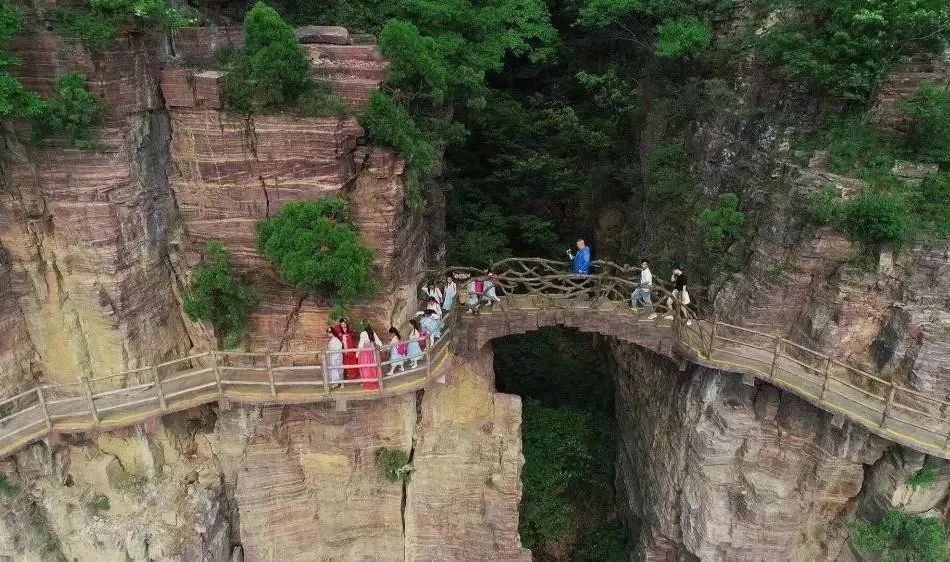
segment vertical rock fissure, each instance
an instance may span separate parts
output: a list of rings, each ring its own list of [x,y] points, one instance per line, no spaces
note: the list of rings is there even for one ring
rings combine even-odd
[[[422,403],[425,391],[424,389],[420,389],[416,394],[416,417],[410,442],[410,449],[408,455],[408,465],[413,466],[417,440],[422,431]],[[408,548],[406,532],[406,511],[408,499],[408,488],[411,472],[403,477],[401,484],[401,500],[400,507],[401,523],[404,551],[404,561],[408,556]]]

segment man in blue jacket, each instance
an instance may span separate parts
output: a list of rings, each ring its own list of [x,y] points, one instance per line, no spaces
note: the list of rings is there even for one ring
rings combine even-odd
[[[577,253],[573,254],[570,250],[567,251],[568,255],[572,260],[572,273],[580,275],[585,275],[589,274],[591,255],[590,248],[586,246],[584,239],[579,239],[576,241]]]

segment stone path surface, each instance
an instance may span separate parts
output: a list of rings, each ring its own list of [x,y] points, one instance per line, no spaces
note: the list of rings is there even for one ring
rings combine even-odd
[[[513,294],[478,315],[454,313],[447,318],[445,336],[427,349],[417,368],[383,377],[380,390],[365,390],[361,380],[346,381],[337,388],[325,375],[323,350],[279,353],[210,352],[108,377],[35,388],[0,402],[0,458],[32,442],[56,433],[105,431],[141,423],[160,416],[217,401],[265,405],[377,399],[418,390],[450,372],[452,354],[475,355],[492,339],[557,325],[609,336],[650,349],[684,366],[687,362],[738,374],[768,382],[881,437],[934,456],[949,458],[947,404],[874,376],[777,336],[707,319],[687,322],[630,310],[625,302],[579,296],[573,288],[567,295],[542,290],[534,294]],[[390,370],[384,349],[381,359],[384,374]]]

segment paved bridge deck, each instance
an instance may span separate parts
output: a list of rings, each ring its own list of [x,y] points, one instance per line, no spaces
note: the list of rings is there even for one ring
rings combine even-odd
[[[612,297],[626,292],[618,277],[593,275],[583,280],[562,274],[565,290],[550,292],[550,281],[558,276],[547,275],[544,282],[527,287],[508,281],[500,284],[509,296],[478,316],[454,314],[447,319],[445,337],[424,351],[419,367],[383,377],[378,390],[362,389],[362,380],[345,381],[339,388],[329,379],[323,350],[273,353],[209,352],[106,377],[37,387],[0,402],[0,457],[53,433],[102,431],[130,426],[163,415],[222,400],[245,404],[291,404],[373,399],[416,391],[449,371],[452,354],[475,353],[491,339],[555,324],[599,333],[648,348],[671,359],[755,377],[783,389],[827,411],[843,417],[884,438],[935,456],[949,458],[950,421],[946,402],[877,377],[780,337],[719,321],[652,319],[645,313],[630,311],[625,302]],[[389,371],[385,350],[380,358],[384,373]]]

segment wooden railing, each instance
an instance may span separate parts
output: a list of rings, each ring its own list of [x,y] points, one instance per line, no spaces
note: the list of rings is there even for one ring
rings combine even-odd
[[[440,339],[426,346],[418,357],[407,359],[399,370],[391,372],[390,345],[374,351],[374,360],[370,363],[345,364],[341,369],[378,368],[382,377],[332,380],[327,358],[334,354],[359,353],[367,350],[347,349],[338,351],[260,352],[212,351],[103,377],[82,379],[76,382],[40,386],[0,401],[0,456],[4,456],[52,432],[73,432],[103,430],[125,427],[155,417],[222,400],[248,404],[287,404],[342,400],[364,400],[405,393],[421,388],[440,373],[439,366],[450,353],[448,345],[452,335],[448,328]],[[378,385],[374,390],[364,387]]]
[[[628,309],[630,294],[638,285],[639,268],[594,261],[591,275],[581,276],[569,274],[565,263],[538,259],[509,259],[493,265],[499,296],[508,297],[500,308],[517,310],[516,301],[526,296],[536,301],[532,308],[554,307],[625,316],[664,332],[677,356],[713,368],[750,375],[785,389],[822,408],[854,422],[883,437],[936,456],[950,458],[950,403],[876,376],[780,336],[697,316],[693,307],[682,307],[657,280],[653,288],[657,317]],[[37,387],[0,401],[0,457],[51,433],[104,430],[128,426],[151,418],[220,400],[249,404],[286,404],[371,399],[418,390],[444,371],[441,367],[452,350],[448,344],[453,337],[466,337],[456,319],[465,302],[464,282],[468,276],[485,273],[471,268],[453,268],[430,273],[436,279],[450,270],[464,286],[453,315],[448,316],[443,337],[425,350],[417,367],[389,375],[388,346],[377,352],[371,365],[381,365],[382,379],[330,381],[326,351],[272,352],[212,351],[103,377]],[[362,388],[378,381],[378,389]],[[490,316],[479,316],[477,321],[490,321]]]

